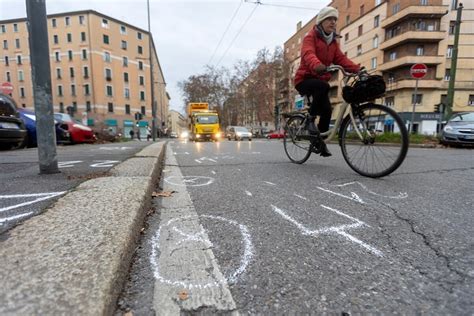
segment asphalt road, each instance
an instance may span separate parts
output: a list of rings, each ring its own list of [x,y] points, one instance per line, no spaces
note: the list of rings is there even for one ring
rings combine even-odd
[[[1,185],[0,192],[0,235],[22,221],[39,214],[61,196],[81,183],[92,178],[105,176],[112,167],[133,155],[142,148],[152,143],[144,141],[130,141],[132,142],[87,145],[57,146],[57,156],[59,168],[62,173],[47,175],[39,175],[38,153],[36,148],[0,152],[0,181]]]
[[[336,145],[329,145],[334,157],[324,158],[314,155],[303,165],[293,164],[286,158],[281,141],[255,140],[251,142],[224,141],[216,143],[169,142],[160,190],[171,194],[154,200],[154,211],[149,218],[142,244],[137,250],[132,273],[118,306],[121,311],[131,310],[138,315],[160,314],[178,307],[182,310],[208,312],[237,310],[242,313],[260,314],[359,313],[444,314],[470,315],[474,309],[474,237],[473,219],[474,151],[466,149],[432,149],[410,148],[405,162],[394,174],[381,179],[370,179],[359,176],[346,165]],[[205,264],[193,259],[197,252],[202,252]],[[170,306],[166,306],[165,295],[170,295]],[[209,272],[204,277],[199,269]]]

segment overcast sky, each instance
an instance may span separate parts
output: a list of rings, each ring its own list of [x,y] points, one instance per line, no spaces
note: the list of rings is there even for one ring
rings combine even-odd
[[[151,28],[160,62],[171,98],[170,103],[171,109],[180,110],[183,104],[181,93],[177,86],[178,82],[187,79],[190,75],[202,73],[206,64],[230,67],[239,60],[253,60],[259,50],[265,47],[272,51],[277,46],[282,46],[285,41],[295,33],[297,21],[302,21],[303,25],[316,15],[321,8],[331,1],[261,0],[262,5],[258,5],[240,0],[150,0]],[[141,0],[46,0],[47,12],[49,14],[80,10],[92,9],[148,31],[147,18],[147,0]],[[0,20],[26,17],[25,0],[0,0]],[[220,44],[218,45],[233,16],[233,21]]]

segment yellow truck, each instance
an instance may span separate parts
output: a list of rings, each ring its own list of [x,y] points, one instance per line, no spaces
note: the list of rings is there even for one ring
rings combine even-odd
[[[189,103],[188,106],[189,137],[189,140],[193,141],[202,140],[212,140],[217,141],[221,138],[221,134],[219,124],[219,119],[217,111],[209,110],[209,103]]]

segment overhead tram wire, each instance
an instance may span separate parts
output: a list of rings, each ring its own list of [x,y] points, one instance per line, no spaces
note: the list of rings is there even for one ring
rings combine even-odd
[[[254,3],[256,4],[254,8],[241,27],[229,45],[226,50],[217,63],[216,66],[217,67],[226,55],[229,50],[237,38],[240,34],[243,29],[250,19],[260,3],[258,2]]]
[[[216,54],[218,49],[220,46],[226,34],[235,18],[242,5],[243,1],[244,0],[242,0],[233,15],[231,19],[217,45],[212,55],[207,64],[210,65]]]

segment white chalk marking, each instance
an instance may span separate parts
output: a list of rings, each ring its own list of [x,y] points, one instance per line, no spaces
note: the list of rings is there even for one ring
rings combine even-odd
[[[4,195],[0,196],[0,199],[17,198],[23,198],[36,197],[36,199],[34,200],[18,204],[2,208],[0,208],[0,212],[3,212],[8,210],[13,209],[32,204],[46,200],[66,193],[68,191],[65,191],[61,192],[42,193],[32,194],[28,194],[8,195]]]
[[[357,228],[361,226],[370,226],[361,221],[342,212],[327,206],[321,205],[321,207],[327,209],[356,222],[356,223],[330,227],[326,227],[316,230],[310,230],[287,214],[282,210],[273,205],[271,205],[274,212],[275,212],[299,228],[303,235],[306,235],[316,237],[320,234],[324,234],[335,233],[342,236],[366,249],[372,253],[378,256],[382,257],[383,253],[374,247],[367,244],[346,232],[347,229]]]
[[[121,161],[106,160],[105,161],[101,161],[97,163],[93,164],[90,165],[90,166],[95,168],[108,167],[113,167],[113,165],[120,162]]]
[[[120,147],[101,147],[98,149],[103,150],[125,150],[133,148],[131,147],[127,147],[124,146]]]
[[[213,170],[211,170],[211,173],[215,175],[217,173]]]
[[[307,200],[307,198],[302,196],[295,193],[293,195],[301,199],[306,200]]]
[[[165,181],[170,184],[180,186],[201,186],[208,185],[214,182],[215,179],[210,177],[200,176],[187,176],[179,177],[175,176],[172,176],[165,178]],[[181,182],[176,182],[179,181]]]
[[[208,238],[207,240],[204,229],[200,226],[201,230],[199,233],[195,234],[187,234],[175,227],[173,227],[173,230],[177,232],[183,236],[183,237],[187,237],[178,242],[177,245],[179,245],[183,243],[184,242],[193,241],[197,242],[201,242],[207,246],[208,248],[213,247],[213,245]]]
[[[276,184],[271,182],[265,181],[264,182],[264,183],[274,186],[276,186]]]
[[[3,224],[4,222],[8,222],[8,221],[20,218],[25,217],[32,214],[34,212],[28,212],[28,213],[12,216],[4,218],[0,218],[0,224]]]
[[[403,199],[408,197],[408,194],[405,192],[401,192],[396,196],[388,196],[376,193],[367,188],[365,185],[357,181],[352,182],[347,183],[338,185],[335,186],[342,187],[354,184],[356,184],[363,188],[366,191],[371,194],[382,197],[386,198],[397,199]]]
[[[200,160],[196,159],[195,160],[196,162],[201,164],[202,162]]]
[[[204,157],[194,160],[200,163],[203,163],[201,162],[208,160],[206,161],[210,161],[216,163],[217,163],[217,161],[211,158],[205,157]],[[218,158],[216,157],[215,157],[216,159]]]
[[[246,190],[245,192],[248,196],[252,196],[252,193]]]
[[[72,167],[76,164],[83,162],[81,161],[66,161],[64,162],[58,162],[58,167],[61,168],[67,168]]]
[[[319,189],[325,192],[333,194],[347,199],[355,201],[362,204],[366,204],[365,203],[358,195],[353,192],[351,192],[352,196],[350,197],[336,192],[330,191],[332,190],[325,189],[321,187],[316,187]]]
[[[164,227],[172,224],[177,221],[180,221],[197,218],[192,215],[179,218],[175,218],[170,220],[159,228],[157,232],[151,241],[152,245],[150,260],[153,270],[154,278],[169,285],[183,287],[189,289],[197,288],[202,289],[224,285],[227,283],[235,283],[240,275],[245,271],[253,256],[253,245],[247,227],[232,220],[217,216],[207,215],[202,215],[196,217],[200,218],[208,218],[229,223],[239,228],[244,242],[244,253],[239,266],[227,279],[217,280],[218,281],[203,284],[199,283],[187,282],[176,280],[170,280],[161,276],[158,261],[158,257],[157,253],[160,249],[159,244],[161,231]],[[206,236],[204,230],[201,225],[201,231],[197,234],[192,235],[184,233],[177,229],[172,229],[185,236],[190,236],[194,237],[198,235]],[[212,243],[206,238],[205,244],[212,245]],[[198,241],[196,239],[192,241]]]

